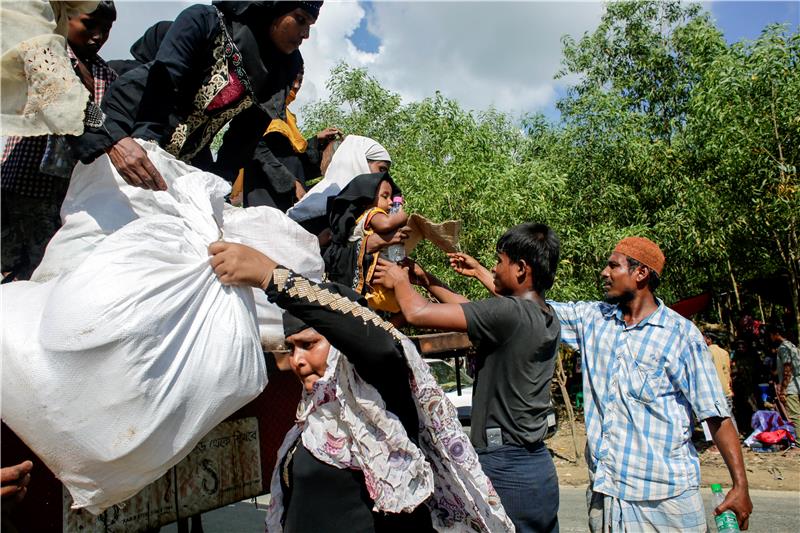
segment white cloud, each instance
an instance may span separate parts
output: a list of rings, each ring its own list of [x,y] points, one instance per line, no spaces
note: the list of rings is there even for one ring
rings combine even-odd
[[[331,69],[340,61],[344,61],[353,66],[364,66],[372,62],[374,55],[359,51],[350,39],[366,14],[364,9],[356,2],[329,2],[323,5],[317,23],[312,27],[311,36],[301,47],[305,63],[305,74],[303,86],[299,93],[297,102],[293,107],[298,109],[307,103],[327,96],[326,83]]]
[[[129,47],[142,36],[148,27],[162,20],[174,20],[183,9],[195,3],[211,3],[209,2],[177,1],[146,1],[116,0],[115,4],[117,11],[117,19],[113,26],[108,40],[99,54],[106,60],[117,59],[130,59]]]
[[[565,34],[576,36],[595,28],[603,11],[603,4],[596,2],[374,2],[368,16],[368,28],[382,42],[377,53],[367,53],[357,49],[351,38],[368,12],[357,2],[327,0],[309,39],[303,44],[302,51],[307,64],[305,82],[294,108],[327,96],[325,85],[331,68],[341,60],[358,67],[364,67],[385,87],[402,95],[405,100],[416,100],[433,95],[436,89],[470,109],[485,109],[491,106],[516,113],[541,110],[554,101],[557,82],[552,79],[560,66],[561,48],[560,38]],[[107,59],[127,57],[130,44],[151,24],[164,19],[172,19],[190,2],[142,2],[118,1],[119,19],[102,54]]]
[[[303,49],[307,65],[307,79],[314,85],[307,95],[300,94],[299,105],[324,95],[324,84],[330,67],[341,59],[354,66],[363,66],[387,88],[401,94],[405,100],[419,100],[439,90],[446,96],[455,99],[468,109],[485,109],[491,106],[515,113],[541,110],[553,101],[557,82],[552,79],[560,65],[562,35],[569,34],[577,37],[597,27],[604,6],[597,2],[376,2],[369,17],[368,29],[382,41],[378,53],[370,54],[357,51],[348,38],[360,23],[364,10],[353,2],[327,2],[323,7],[317,29]]]

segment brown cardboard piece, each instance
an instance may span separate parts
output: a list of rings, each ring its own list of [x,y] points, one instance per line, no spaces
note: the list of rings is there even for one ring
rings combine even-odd
[[[416,213],[409,216],[407,225],[410,229],[408,238],[404,243],[405,250],[407,255],[415,248],[422,239],[426,239],[442,250],[447,253],[460,251],[459,244],[459,240],[461,228],[461,221],[455,220],[446,221],[441,223],[435,223]]]

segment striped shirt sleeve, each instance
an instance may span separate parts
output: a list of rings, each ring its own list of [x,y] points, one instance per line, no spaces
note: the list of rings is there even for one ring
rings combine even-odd
[[[556,302],[548,300],[547,303],[551,305],[555,311],[561,325],[561,342],[565,344],[574,350],[581,350],[581,315],[582,302],[575,303],[573,302]]]
[[[685,340],[681,356],[682,375],[679,384],[681,391],[689,402],[697,418],[703,420],[713,417],[731,417],[718,375],[713,365],[713,360],[699,331],[690,331]]]

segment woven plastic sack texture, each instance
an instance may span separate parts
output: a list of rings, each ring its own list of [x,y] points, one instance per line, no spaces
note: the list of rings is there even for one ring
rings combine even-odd
[[[172,185],[180,177],[197,171],[197,169],[175,158],[154,143],[137,140],[169,186],[166,192],[157,192],[129,186],[118,173],[106,155],[87,165],[78,164],[72,176],[69,188],[61,210],[63,226],[49,243],[42,261],[31,277],[32,281],[44,282],[74,270],[104,238],[138,218],[161,214],[180,216],[174,196],[176,192]],[[225,240],[248,244],[282,264],[311,279],[318,280],[322,275],[324,267],[316,237],[308,233],[279,210],[267,207],[236,208],[225,203],[222,219]],[[283,341],[281,310],[268,302],[262,290],[254,290],[260,336],[264,347],[270,348]],[[227,183],[220,178],[216,178],[219,187],[228,187]]]
[[[207,245],[217,238],[225,187],[211,174],[193,173],[172,182],[175,215],[155,215],[133,221],[101,241],[76,269],[46,283],[12,283],[3,286],[3,367],[2,396],[4,421],[28,444],[66,486],[78,506],[96,513],[133,495],[184,457],[209,430],[258,395],[266,385],[266,370],[255,319],[255,306],[251,289],[224,287],[216,278],[208,262]]]

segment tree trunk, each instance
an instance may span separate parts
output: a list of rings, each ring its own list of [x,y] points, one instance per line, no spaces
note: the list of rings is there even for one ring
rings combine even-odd
[[[796,273],[791,268],[789,272],[791,288],[790,288],[792,303],[792,305],[798,339],[800,339],[800,286],[800,282]]]
[[[758,304],[762,323],[766,323],[766,320],[762,304],[762,301],[760,295],[756,294]]]
[[[556,379],[559,385],[565,404],[569,419],[572,439],[575,451],[576,458],[575,463],[583,456],[577,442],[575,419],[574,413],[572,407],[570,398],[566,388],[566,376],[562,362],[561,355],[557,356]]]
[[[736,300],[737,306],[737,310],[741,313],[742,310],[740,297],[736,280],[733,272],[731,263],[729,258],[726,258],[727,265],[732,284],[733,289]]]
[[[790,290],[792,305],[798,337],[800,338],[800,255],[797,250],[800,243],[797,233],[797,219],[793,218],[787,227],[787,249],[784,253],[778,234],[773,230],[778,247],[782,257],[787,266],[790,278]],[[786,183],[786,163],[782,147],[781,137],[778,126],[779,122],[777,115],[775,103],[777,99],[777,89],[773,83],[772,88],[772,98],[770,104],[773,129],[778,152],[779,170],[779,178],[781,183]]]
[[[792,310],[794,315],[798,336],[800,336],[800,255],[797,250],[800,244],[793,226],[787,233],[788,244],[785,249],[778,233],[773,229],[772,232],[777,248],[786,267],[789,275],[790,283],[790,293],[792,304]]]
[[[800,246],[800,242],[795,231],[796,227],[793,227],[790,233],[788,254],[789,256],[789,263],[788,268],[791,286],[790,289],[796,328],[798,339],[800,339],[800,252],[797,251]]]
[[[728,317],[728,324],[731,337],[733,339],[735,338],[736,334],[735,326],[733,322],[733,318],[731,299],[730,293],[728,293],[727,303]]]

